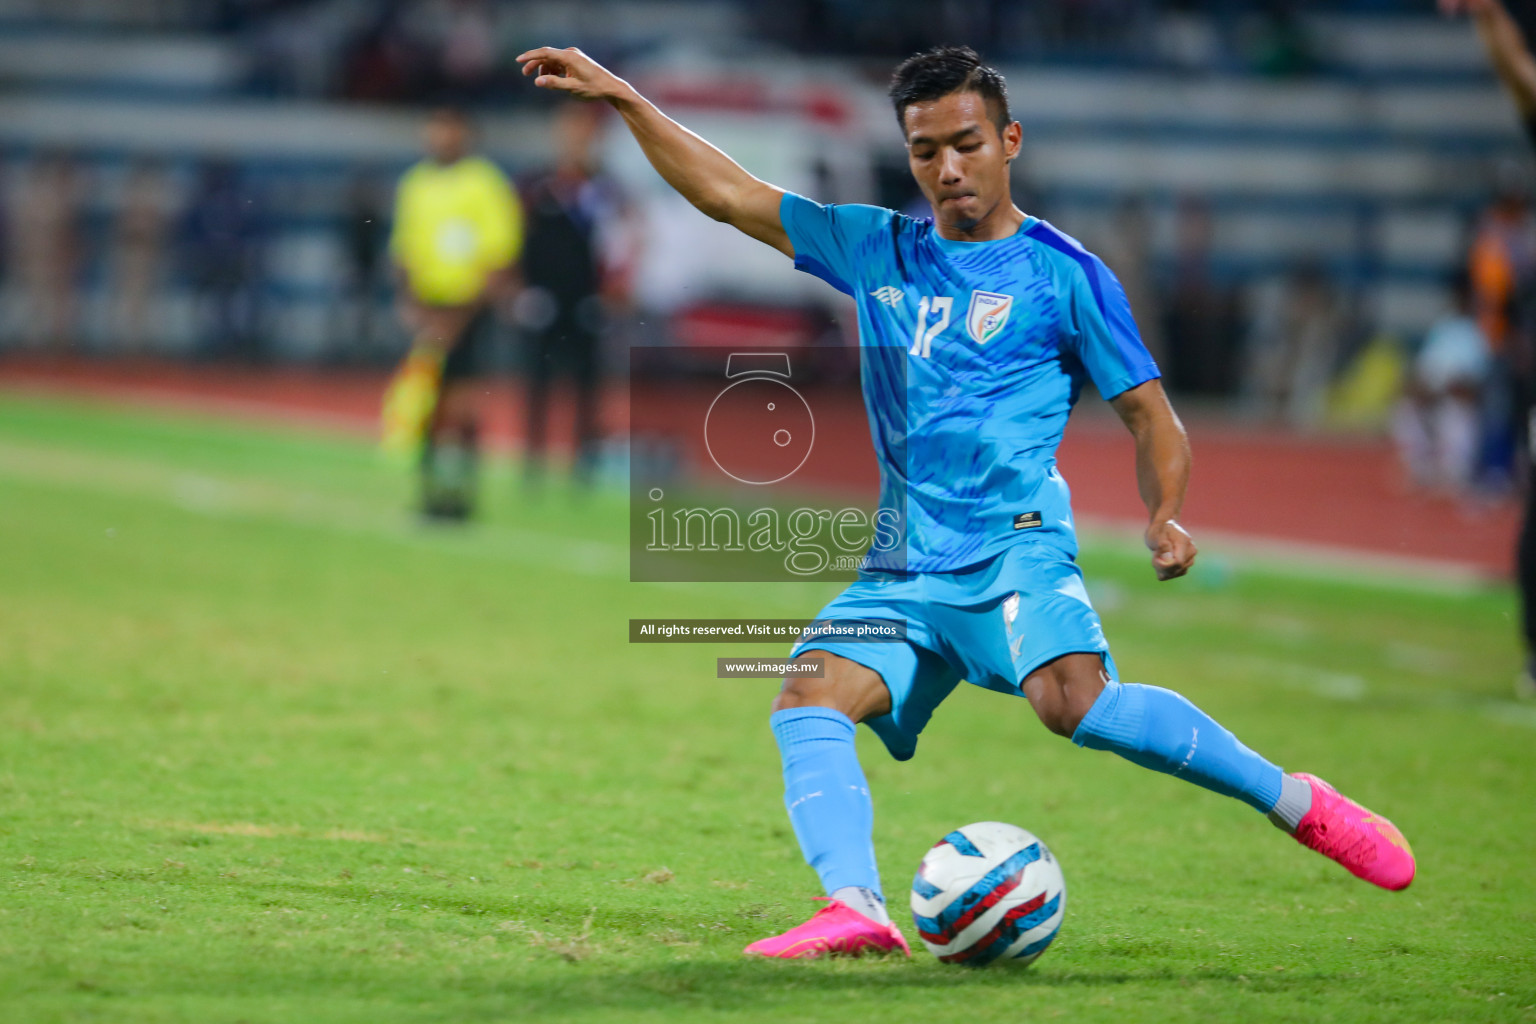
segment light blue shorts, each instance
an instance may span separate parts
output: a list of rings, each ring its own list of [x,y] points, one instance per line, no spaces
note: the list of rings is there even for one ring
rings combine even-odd
[[[810,640],[794,646],[792,657],[810,650],[824,650],[868,667],[881,675],[891,695],[892,712],[867,721],[897,761],[913,757],[918,737],[935,710],[963,678],[980,687],[1022,697],[1021,682],[1038,667],[1067,653],[1100,653],[1111,679],[1117,675],[1099,619],[1091,604],[1077,564],[1055,551],[1018,543],[991,560],[959,573],[866,574],[835,598],[818,614],[818,619],[905,619],[908,638],[903,642],[851,642]]]

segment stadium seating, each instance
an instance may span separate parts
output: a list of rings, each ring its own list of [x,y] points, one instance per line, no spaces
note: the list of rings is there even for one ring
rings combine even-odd
[[[1173,205],[1184,195],[1201,195],[1217,213],[1216,269],[1227,278],[1252,283],[1275,278],[1301,259],[1315,259],[1361,290],[1384,326],[1410,333],[1423,328],[1440,306],[1437,283],[1459,257],[1466,222],[1486,196],[1495,163],[1524,158],[1523,140],[1465,25],[1432,18],[1326,15],[1309,22],[1328,57],[1314,76],[1276,81],[1198,64],[1206,50],[1200,19],[1163,20],[1156,68],[1035,61],[1004,66],[1026,138],[1023,172],[1045,216],[1092,245],[1106,234],[1113,209],[1127,195],[1145,198],[1154,214],[1154,253],[1169,257]],[[90,238],[105,238],[129,159],[148,154],[167,158],[184,195],[200,157],[233,157],[269,207],[272,231],[266,288],[277,355],[300,359],[321,358],[327,344],[327,311],[340,286],[342,196],[357,170],[392,176],[416,154],[416,115],[400,108],[362,107],[321,99],[251,96],[244,38],[207,32],[166,31],[121,36],[20,18],[0,41],[7,82],[0,94],[0,152],[12,173],[37,151],[65,146],[89,165],[92,184],[86,221]],[[487,148],[515,171],[538,165],[547,131],[540,109],[490,104],[484,116]],[[903,157],[877,84],[855,84],[860,130],[851,137],[873,164],[898,165]],[[770,73],[803,81],[827,68],[847,81],[846,62],[820,57],[789,62],[777,56],[729,62],[734,74]],[[753,268],[711,288],[734,295],[783,296],[785,285]],[[166,350],[189,346],[184,290],[178,284],[168,302]],[[87,271],[87,308],[98,305],[104,275],[99,257]],[[84,320],[85,347],[103,332],[100,310]],[[718,14],[706,25],[718,35],[736,24],[715,5],[702,5]],[[666,59],[655,47],[632,62],[641,69]],[[14,317],[0,317],[4,340],[14,337]],[[631,35],[655,42],[636,18]],[[711,230],[701,217],[689,230]]]

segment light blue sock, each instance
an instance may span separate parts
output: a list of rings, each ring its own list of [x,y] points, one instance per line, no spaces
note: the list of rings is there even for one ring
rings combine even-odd
[[[840,711],[818,707],[800,707],[774,712],[769,720],[781,753],[785,783],[785,804],[806,861],[817,871],[828,895],[851,885],[881,892],[872,839],[873,806],[854,744],[856,725]]]
[[[1112,682],[1106,686],[1071,738],[1079,746],[1112,751],[1139,765],[1181,778],[1213,791],[1240,799],[1264,813],[1272,811],[1281,795],[1283,772],[1238,741],[1235,736],[1177,693],[1160,687]]]

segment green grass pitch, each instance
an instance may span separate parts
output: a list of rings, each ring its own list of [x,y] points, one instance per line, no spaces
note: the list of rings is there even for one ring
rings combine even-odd
[[[1313,770],[1397,821],[1416,847],[1420,878],[1402,895],[1377,891],[1287,839],[1246,807],[1049,736],[1021,702],[963,686],[937,714],[914,762],[894,764],[866,732],[859,740],[876,800],[876,837],[886,884],[911,939],[905,889],[922,852],[948,829],[978,819],[1008,820],[1038,832],[1061,858],[1071,897],[1058,942],[1032,969],[966,972],[919,953],[911,960],[749,963],[741,946],[804,919],[818,888],[789,831],[766,713],[774,682],[713,679],[716,655],[773,653],[773,648],[625,644],[629,616],[810,616],[835,586],[628,584],[621,499],[552,493],[523,503],[505,467],[489,475],[489,521],[464,532],[421,530],[403,513],[410,485],[357,440],[12,396],[0,399],[0,1019],[7,1021],[765,1021],[1050,1020],[1524,1021],[1536,1019],[1536,713],[1508,697],[1518,655],[1510,592],[1415,586],[1208,557],[1192,579],[1158,586],[1141,555],[1116,540],[1090,545],[1082,561],[1125,676],[1178,688],[1286,768]]]

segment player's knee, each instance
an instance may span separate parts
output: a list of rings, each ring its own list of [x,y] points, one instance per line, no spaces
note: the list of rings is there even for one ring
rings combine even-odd
[[[1058,687],[1040,687],[1038,695],[1030,696],[1030,703],[1038,718],[1047,729],[1059,736],[1070,737],[1075,731],[1081,716],[1075,715],[1063,692]]]
[[[832,706],[833,691],[825,678],[819,679],[787,676],[773,703],[773,711],[799,707]]]
[[[1075,734],[1082,721],[1088,714],[1102,689],[1102,684],[1089,687],[1067,688],[1062,694],[1060,703],[1050,728],[1058,735],[1069,738]]]
[[[1064,737],[1071,737],[1093,706],[1103,689],[1107,678],[1098,664],[1079,664],[1075,655],[1037,671],[1025,680],[1024,692],[1037,716],[1051,732]]]
[[[823,663],[820,675],[787,675],[771,707],[774,712],[798,707],[824,707],[839,711],[856,723],[890,710],[890,699],[880,675],[839,657],[802,656],[794,660],[798,663]]]

